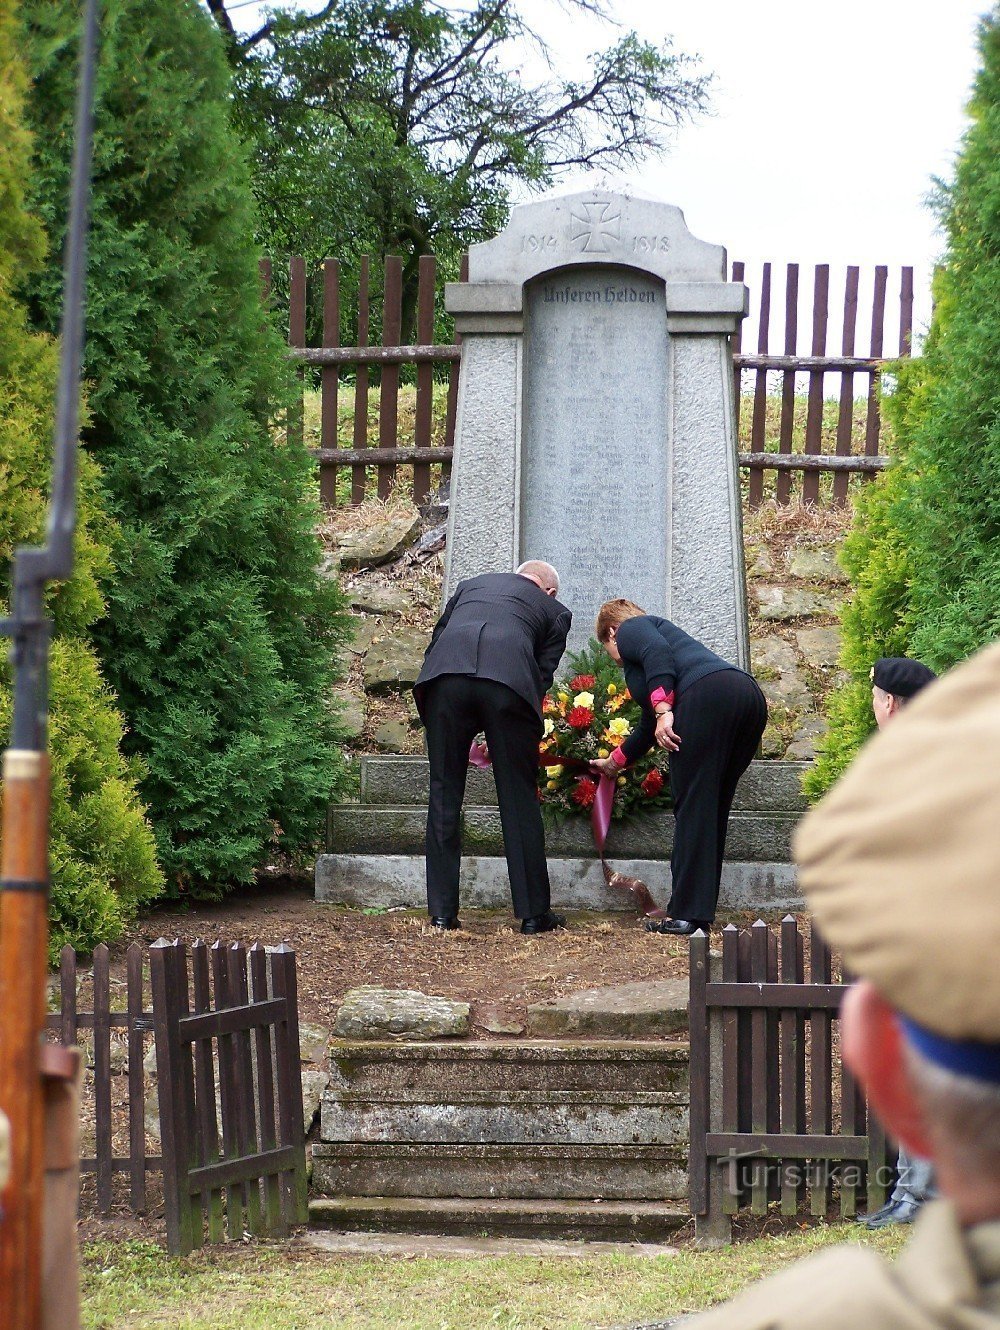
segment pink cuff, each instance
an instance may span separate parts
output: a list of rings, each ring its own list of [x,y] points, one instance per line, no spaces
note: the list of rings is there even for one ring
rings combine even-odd
[[[649,698],[650,704],[654,709],[660,703],[665,703],[672,708],[675,698],[675,694],[672,689],[668,694],[661,686],[651,693]]]
[[[610,753],[610,757],[619,767],[624,768],[628,766],[628,760],[624,754],[620,746]]]

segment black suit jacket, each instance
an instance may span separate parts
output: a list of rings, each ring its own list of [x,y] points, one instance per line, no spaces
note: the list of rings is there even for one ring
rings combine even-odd
[[[427,683],[445,674],[459,674],[493,680],[511,688],[538,713],[565,647],[572,619],[570,610],[521,574],[487,574],[461,581],[437,623],[414,689],[417,705],[423,715],[422,692]]]

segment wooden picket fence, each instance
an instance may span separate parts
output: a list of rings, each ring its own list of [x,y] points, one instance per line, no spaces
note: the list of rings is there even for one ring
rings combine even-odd
[[[826,1216],[835,1190],[841,1216],[854,1217],[862,1192],[871,1210],[884,1203],[892,1158],[884,1130],[867,1108],[864,1094],[840,1059],[836,1025],[847,982],[834,982],[831,952],[815,930],[805,936],[789,915],[776,933],[760,920],[747,931],[730,926],[722,931],[722,956],[710,965],[709,938],[696,934],[690,946],[690,1203],[699,1233],[725,1238],[732,1215],[746,1205],[759,1216],[775,1201],[785,1215],[796,1215],[807,1199],[813,1216]],[[808,981],[804,954],[808,942]]]
[[[839,352],[829,352],[831,265],[814,266],[810,298],[803,293],[798,263],[785,264],[782,298],[774,293],[775,266],[765,262],[758,277],[741,261],[732,263],[731,277],[751,286],[756,327],[745,321],[733,342],[734,374],[741,443],[740,462],[747,475],[747,501],[753,509],[770,497],[782,506],[798,500],[815,505],[846,503],[852,476],[868,479],[887,463],[880,449],[879,378],[887,362],[910,355],[913,320],[913,268],[905,266],[892,273],[882,264],[864,277],[857,264],[845,268]],[[434,344],[436,259],[428,255],[419,260],[416,343],[400,344],[403,260],[391,255],[384,260],[381,346],[370,346],[372,267],[369,257],[361,260],[357,299],[357,345],[340,345],[343,307],[339,261],[327,258],[321,265],[323,328],[320,346],[306,346],[307,266],[301,256],[289,260],[287,317],[289,351],[305,372],[319,370],[320,420],[315,449],[322,499],[328,506],[338,503],[338,474],[350,470],[350,490],[339,499],[357,505],[373,492],[383,499],[393,491],[399,467],[413,469],[409,490],[418,505],[426,499],[436,475],[446,479],[453,456],[461,340]],[[404,439],[399,426],[400,367],[415,365],[416,403],[413,431]],[[354,381],[349,447],[340,445],[338,419],[343,375]],[[433,438],[432,415],[435,381],[447,375],[443,437]],[[867,348],[859,353],[858,319],[863,285],[871,311]],[[889,287],[898,292],[898,336],[888,345]],[[369,402],[378,386],[378,442],[371,446],[368,436]],[[837,420],[831,432],[824,408],[832,381],[837,399]],[[302,406],[290,414],[289,437],[303,438]],[[864,384],[864,420],[856,420],[855,389],[858,379]],[[272,265],[268,259],[261,264],[264,293],[272,293]],[[781,351],[772,349],[772,328],[782,322]],[[776,428],[767,411],[780,396],[780,410]],[[808,351],[799,347],[808,328]],[[463,261],[460,280],[467,278],[467,261]],[[822,475],[832,475],[832,484],[822,484]]]
[[[100,945],[94,951],[92,1011],[78,1010],[79,963],[71,947],[63,948],[59,971],[60,1011],[48,1017],[48,1028],[65,1045],[78,1043],[81,1031],[93,1031],[92,1080],[95,1154],[80,1161],[82,1172],[96,1174],[97,1207],[103,1215],[112,1211],[114,1173],[129,1173],[129,1204],[139,1214],[147,1209],[146,1174],[161,1172],[169,1250],[183,1254],[205,1241],[241,1240],[245,1232],[282,1237],[291,1225],[305,1222],[307,1201],[295,962],[292,948],[194,943],[189,951],[183,942],[160,940],[149,949],[147,985],[145,951],[135,943],[126,952],[125,1010],[113,1010],[109,948]],[[146,1144],[144,1061],[151,1041],[155,1048],[162,1155],[148,1154]],[[112,1031],[125,1031],[127,1096],[115,1095]],[[128,1154],[115,1154],[115,1142],[127,1134]]]

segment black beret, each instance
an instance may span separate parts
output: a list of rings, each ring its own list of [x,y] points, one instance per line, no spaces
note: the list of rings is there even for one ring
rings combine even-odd
[[[903,657],[878,659],[872,668],[870,674],[871,681],[883,691],[897,697],[910,698],[938,677],[929,667],[918,661]]]

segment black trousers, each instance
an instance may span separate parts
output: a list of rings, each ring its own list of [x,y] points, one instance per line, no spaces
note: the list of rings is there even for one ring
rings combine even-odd
[[[484,732],[493,764],[514,913],[521,919],[545,913],[550,906],[550,889],[545,856],[543,823],[537,796],[538,746],[543,721],[529,704],[505,684],[464,675],[444,675],[427,684],[423,705],[430,770],[430,788],[426,840],[426,872],[429,915],[447,917],[458,915],[462,803],[465,789],[470,745],[478,732]]]
[[[678,698],[673,724],[682,742],[679,751],[669,756],[669,772],[675,815],[675,839],[671,858],[672,894],[667,910],[674,918],[713,922],[718,900],[729,815],[738,781],[753,759],[767,721],[767,706],[762,692],[750,675],[738,670],[722,670],[695,682]]]

